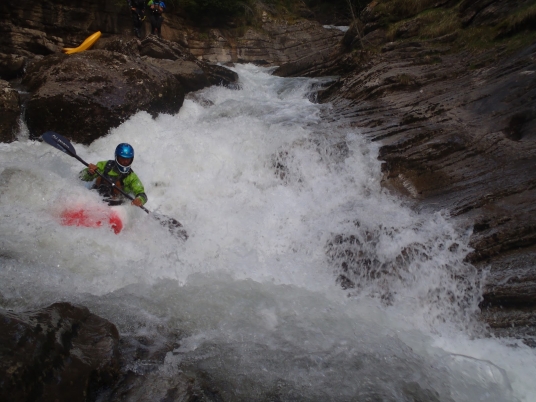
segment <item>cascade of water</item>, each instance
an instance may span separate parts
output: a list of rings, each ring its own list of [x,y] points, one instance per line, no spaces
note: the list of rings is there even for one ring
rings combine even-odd
[[[418,213],[381,188],[377,147],[364,140],[355,129],[325,120],[332,107],[309,101],[313,89],[327,79],[275,78],[265,69],[249,65],[236,67],[242,85],[239,91],[214,86],[190,97],[177,116],[163,115],[154,120],[143,111],[88,147],[75,144],[79,154],[89,163],[111,158],[117,142],[130,142],[137,151],[133,167],[145,185],[149,199],[148,208],[179,219],[191,234],[188,242],[180,244],[141,211],[131,208],[129,226],[118,236],[108,229],[59,226],[58,218],[65,205],[98,203],[98,197],[76,179],[82,165],[47,145],[26,140],[0,146],[0,306],[21,310],[65,299],[79,302],[115,323],[123,334],[170,338],[180,342],[161,365],[161,377],[171,377],[181,370],[204,370],[232,400],[365,400],[490,401],[533,400],[536,354],[521,343],[512,348],[504,341],[488,338],[475,318],[480,295],[480,276],[473,267],[464,262],[469,234],[443,213]]]

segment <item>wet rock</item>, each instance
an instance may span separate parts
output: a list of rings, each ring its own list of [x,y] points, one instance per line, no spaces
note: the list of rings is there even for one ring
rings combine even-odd
[[[196,91],[212,85],[221,85],[229,87],[235,87],[238,80],[238,75],[232,71],[224,67],[212,65],[197,61],[179,60],[155,59],[148,57],[143,59],[152,65],[156,66],[169,72],[182,84],[186,92]]]
[[[173,75],[183,86],[186,93],[201,89],[209,85],[208,78],[202,69],[193,61],[180,60],[157,59],[146,57],[144,61],[167,71]]]
[[[21,112],[20,97],[17,91],[12,88],[7,81],[0,80],[0,142],[10,142],[14,140],[15,135],[19,128],[19,120]]]
[[[114,383],[119,371],[118,348],[119,335],[113,324],[89,312],[88,308],[75,306],[68,303],[56,303],[46,308],[18,314],[0,309],[0,399],[7,401],[37,400],[44,401],[70,400],[75,401],[93,400],[100,390]]]
[[[234,72],[222,66],[214,65],[197,59],[186,49],[179,44],[160,39],[153,35],[150,35],[141,42],[141,49],[140,53],[146,62],[166,70],[174,75],[181,83],[187,92],[195,91],[213,85],[221,85],[233,88],[236,87],[238,80],[238,75]]]
[[[141,401],[192,401],[207,402],[211,401],[218,402],[223,400],[218,396],[199,380],[199,374],[194,372],[186,374],[180,370],[177,366],[170,364],[166,366],[165,362],[166,356],[174,354],[173,350],[180,345],[168,341],[171,338],[168,333],[167,337],[154,336],[150,338],[141,336],[128,336],[121,338],[119,346],[121,357],[121,375],[115,385],[101,392],[99,396],[101,400],[116,401],[132,400]]]
[[[184,89],[178,80],[168,71],[145,63],[140,59],[105,50],[93,50],[67,56],[61,54],[48,56],[30,65],[22,83],[32,91],[32,95],[27,104],[26,115],[27,122],[31,135],[40,136],[44,131],[53,130],[77,142],[88,144],[94,140],[108,133],[111,128],[116,127],[136,112],[143,110],[155,116],[159,113],[177,113],[184,101]]]

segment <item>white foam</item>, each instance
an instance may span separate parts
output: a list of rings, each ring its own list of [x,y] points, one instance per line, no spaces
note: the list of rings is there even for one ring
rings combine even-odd
[[[199,366],[223,381],[245,378],[250,386],[233,383],[237,394],[267,393],[281,385],[287,398],[315,399],[347,400],[374,394],[390,401],[413,397],[460,400],[484,397],[492,379],[497,399],[530,401],[536,393],[531,371],[520,367],[536,363],[535,352],[519,343],[514,350],[501,340],[480,338],[483,332],[474,316],[480,296],[477,270],[464,262],[469,234],[443,213],[416,213],[381,188],[377,146],[366,142],[355,129],[328,123],[321,117],[330,113],[330,105],[313,104],[308,97],[312,86],[322,80],[277,78],[262,68],[249,65],[235,67],[240,75],[241,90],[214,87],[195,94],[206,103],[187,99],[178,115],[161,115],[154,119],[142,111],[89,146],[74,144],[79,155],[88,162],[110,159],[118,142],[131,142],[136,152],[133,168],[144,184],[149,198],[147,208],[180,220],[191,235],[185,244],[176,241],[165,229],[138,208],[128,206],[129,224],[118,236],[105,227],[99,229],[58,226],[57,217],[61,206],[77,202],[98,202],[98,197],[76,178],[82,164],[46,144],[28,141],[0,145],[0,293],[5,307],[21,310],[63,299],[80,302],[117,324],[123,334],[165,334],[186,333],[181,348],[168,355],[164,372],[175,373],[182,365]],[[335,282],[340,273],[349,277],[356,287],[345,291]],[[342,263],[348,263],[355,272],[343,272]],[[494,374],[482,382],[477,372]],[[455,355],[469,356],[459,365]]]

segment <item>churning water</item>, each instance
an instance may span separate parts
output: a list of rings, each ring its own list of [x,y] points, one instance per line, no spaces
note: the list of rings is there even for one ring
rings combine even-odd
[[[0,306],[18,311],[45,306],[60,299],[82,304],[116,324],[123,335],[146,336],[174,346],[159,368],[159,378],[171,378],[181,371],[205,372],[228,401],[536,401],[536,352],[517,341],[490,338],[475,318],[480,297],[481,278],[473,267],[464,263],[469,233],[442,213],[417,213],[383,189],[376,147],[342,122],[330,123],[331,106],[315,104],[309,99],[322,80],[272,77],[266,69],[247,65],[235,67],[240,76],[241,90],[213,87],[194,94],[176,116],[162,115],[154,120],[143,111],[88,147],[74,144],[79,155],[88,162],[111,159],[117,142],[131,142],[137,154],[133,166],[150,196],[147,208],[179,219],[190,233],[189,241],[181,243],[139,209],[131,207],[129,226],[117,236],[109,229],[59,226],[59,213],[68,205],[98,203],[98,197],[76,178],[82,164],[44,143],[26,140],[0,145]],[[130,368],[141,371],[143,362]]]

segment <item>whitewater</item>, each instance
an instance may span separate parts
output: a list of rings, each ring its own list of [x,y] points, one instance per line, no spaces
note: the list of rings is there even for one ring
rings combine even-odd
[[[88,146],[74,143],[78,155],[88,162],[112,159],[115,146],[123,141],[132,144],[136,152],[133,168],[145,186],[148,209],[180,220],[191,237],[183,243],[138,208],[129,207],[129,225],[118,235],[108,228],[67,227],[59,224],[62,209],[70,205],[91,205],[101,201],[77,176],[83,164],[43,142],[30,140],[24,129],[16,142],[0,145],[0,307],[22,312],[63,300],[80,304],[115,324],[123,336],[145,336],[174,346],[159,367],[158,376],[171,378],[179,373],[202,371],[226,394],[229,401],[536,401],[536,351],[514,339],[496,339],[477,318],[484,274],[465,262],[471,233],[468,225],[449,217],[448,212],[415,211],[406,201],[382,188],[378,144],[369,142],[328,104],[314,103],[315,91],[333,78],[281,78],[270,75],[271,70],[251,65],[239,65],[233,68],[240,76],[240,88],[211,87],[190,95],[177,115],[159,115],[156,119],[142,111]]]

